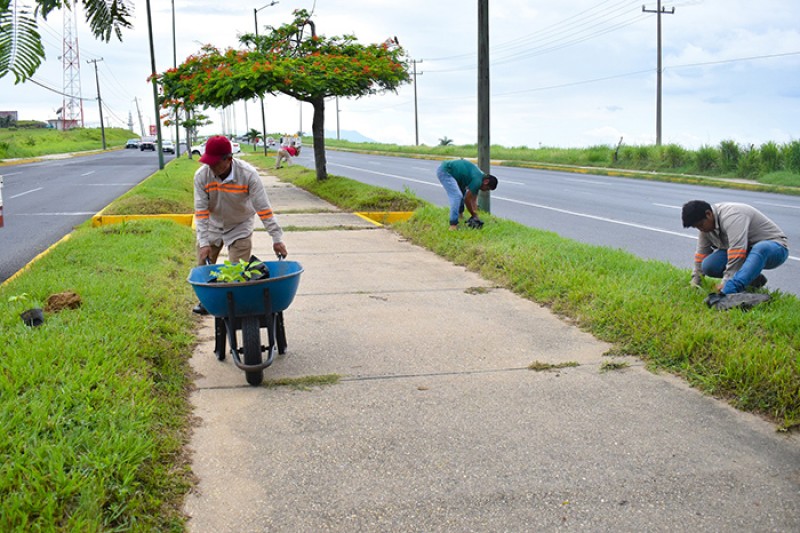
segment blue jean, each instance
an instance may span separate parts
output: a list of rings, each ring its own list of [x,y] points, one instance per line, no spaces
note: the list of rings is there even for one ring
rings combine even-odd
[[[444,170],[440,165],[436,172],[437,177],[446,191],[449,200],[450,210],[449,221],[450,225],[457,225],[459,220],[459,215],[464,212],[464,194],[461,190],[455,178]]]
[[[788,249],[774,241],[761,241],[752,246],[748,253],[743,265],[735,275],[726,282],[722,289],[724,294],[732,294],[741,292],[757,278],[763,269],[773,269],[783,264],[788,258]],[[717,250],[705,258],[702,263],[703,274],[711,277],[722,278],[727,264],[727,250]]]

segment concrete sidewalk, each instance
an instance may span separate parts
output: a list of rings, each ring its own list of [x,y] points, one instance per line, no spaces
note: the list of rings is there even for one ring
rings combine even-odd
[[[283,228],[317,228],[313,231],[286,231],[290,257],[304,266],[298,294],[285,315],[289,351],[265,371],[266,379],[341,374],[341,383],[307,390],[247,386],[244,375],[229,359],[220,363],[213,355],[213,318],[204,318],[192,364],[198,374],[192,400],[199,421],[190,444],[198,486],[185,500],[190,530],[199,532],[436,531],[800,531],[800,438],[778,434],[772,425],[698,393],[674,377],[650,374],[639,360],[627,357],[628,369],[600,372],[607,346],[536,305],[407,242],[389,229],[375,227],[294,187],[265,178],[270,197]],[[256,232],[254,254],[271,260],[271,240],[265,232]],[[533,361],[578,365],[540,373],[527,368]]]

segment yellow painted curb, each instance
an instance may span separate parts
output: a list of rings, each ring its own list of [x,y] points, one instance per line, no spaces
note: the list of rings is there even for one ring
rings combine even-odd
[[[172,220],[179,224],[194,227],[194,216],[190,214],[164,214],[162,215],[96,215],[92,217],[92,227],[97,227],[110,224],[120,223],[132,220],[153,219],[163,219]]]
[[[413,212],[398,212],[355,212],[354,214],[378,226],[382,226],[387,224],[391,224],[397,222],[402,222],[408,220],[413,214]]]

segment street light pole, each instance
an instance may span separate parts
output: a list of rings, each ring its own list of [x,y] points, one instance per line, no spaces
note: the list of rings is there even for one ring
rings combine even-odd
[[[99,109],[101,130],[102,144],[103,150],[106,150],[106,140],[105,135],[102,108],[102,102],[100,92],[99,78],[98,73],[97,62],[103,60],[103,58],[99,59],[91,60],[87,60],[87,64],[88,62],[94,63],[96,78],[97,94]]]
[[[265,115],[264,101],[263,96],[260,96],[262,123],[262,139],[264,146],[264,155],[267,156],[267,150],[268,148],[266,138],[267,137]],[[258,20],[257,15],[258,11],[259,11],[277,4],[278,2],[277,0],[273,0],[272,2],[260,8],[254,8],[255,35],[258,37]]]

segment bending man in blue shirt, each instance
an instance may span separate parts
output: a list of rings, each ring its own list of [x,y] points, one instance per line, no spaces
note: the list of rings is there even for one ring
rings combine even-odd
[[[497,178],[489,174],[485,174],[474,164],[463,159],[445,161],[437,168],[437,177],[442,184],[448,196],[450,207],[449,221],[451,230],[457,230],[459,219],[466,207],[474,220],[479,223],[478,228],[482,225],[478,216],[477,196],[479,190],[487,191],[496,189],[498,182]]]

